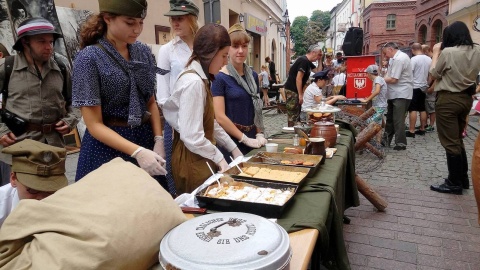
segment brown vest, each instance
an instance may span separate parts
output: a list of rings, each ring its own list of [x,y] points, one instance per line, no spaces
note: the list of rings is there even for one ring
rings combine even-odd
[[[180,134],[175,130],[174,135],[172,157],[172,172],[176,187],[177,194],[190,193],[212,175],[212,174],[207,164],[207,161],[215,172],[218,168],[214,162],[201,156],[191,152],[180,139]],[[204,82],[206,94],[206,102],[203,115],[203,125],[205,136],[212,144],[216,144],[214,137],[214,121],[215,119],[212,94],[210,88],[210,84],[208,80],[203,80]],[[179,77],[187,73],[194,73],[198,75],[195,71],[190,70],[181,74]],[[192,106],[197,106],[197,104],[192,104]]]

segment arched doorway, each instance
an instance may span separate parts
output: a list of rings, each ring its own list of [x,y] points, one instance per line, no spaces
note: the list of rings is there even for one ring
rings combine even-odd
[[[418,36],[417,41],[422,44],[426,44],[427,42],[427,29],[426,25],[422,24],[419,29],[418,34]]]
[[[438,19],[434,21],[433,25],[432,23],[431,41],[435,44],[439,42],[441,42],[443,33],[443,24],[441,20]]]
[[[270,57],[273,62],[275,62],[276,61],[275,56],[277,51],[277,47],[276,44],[275,39],[272,39],[271,50],[271,55]]]

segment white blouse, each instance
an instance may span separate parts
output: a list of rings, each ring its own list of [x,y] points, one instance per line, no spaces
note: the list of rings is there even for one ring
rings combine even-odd
[[[0,228],[7,217],[19,203],[19,198],[18,193],[16,188],[12,187],[10,183],[0,187]]]
[[[173,87],[176,81],[178,76],[183,69],[185,69],[186,64],[192,53],[187,43],[177,36],[172,40],[160,48],[158,54],[157,65],[158,67],[166,70],[170,70],[170,74],[162,75],[157,74],[157,91],[156,95],[158,104],[162,107],[164,104],[171,95],[173,91]]]
[[[201,66],[197,61],[193,61],[185,70],[193,70],[199,74],[189,73],[185,74],[179,78],[174,85],[173,92],[163,106],[163,110],[166,121],[180,134],[180,138],[183,142],[188,150],[203,157],[211,160],[217,164],[224,158],[219,149],[206,138],[203,125],[203,118],[206,102],[206,95],[205,86],[203,80],[207,78]],[[225,148],[229,152],[233,151],[237,146],[230,137],[219,124],[215,120],[214,125],[214,137],[218,145]]]

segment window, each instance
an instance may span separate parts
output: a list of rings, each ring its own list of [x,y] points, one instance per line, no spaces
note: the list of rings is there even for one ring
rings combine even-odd
[[[396,15],[394,14],[391,14],[387,15],[387,20],[386,29],[395,29],[396,25]]]
[[[434,23],[434,25],[435,41],[437,43],[442,41],[443,27],[442,21],[438,20]]]
[[[422,44],[426,44],[427,42],[427,27],[424,25],[422,25],[419,30],[418,42],[420,42]]]

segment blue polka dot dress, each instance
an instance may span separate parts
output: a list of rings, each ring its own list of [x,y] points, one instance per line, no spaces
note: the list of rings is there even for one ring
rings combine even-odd
[[[154,59],[148,47],[138,42],[128,46],[131,60],[127,62],[114,48],[111,44],[104,39],[98,41],[110,55],[98,46],[88,46],[79,52],[74,61],[72,81],[72,102],[74,107],[95,106],[101,106],[103,120],[110,118],[128,120],[129,127],[113,126],[107,126],[126,139],[147,149],[153,149],[154,143],[154,135],[150,123],[141,124],[141,118],[147,111],[147,102],[154,95],[156,78]],[[126,154],[110,147],[94,138],[87,129],[83,138],[77,167],[76,182],[87,174],[113,159],[119,157],[138,165],[135,159]],[[155,177],[164,188],[168,190],[164,175]]]

